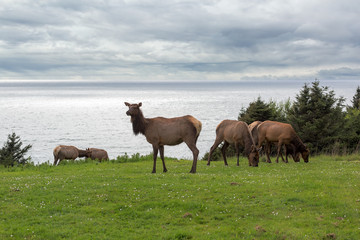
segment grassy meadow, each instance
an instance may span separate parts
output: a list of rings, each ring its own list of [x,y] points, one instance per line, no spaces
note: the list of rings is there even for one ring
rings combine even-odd
[[[161,159],[157,165],[157,174],[151,174],[152,166],[151,156],[120,159],[114,161],[99,163],[92,161],[63,162],[55,167],[45,164],[34,166],[7,168],[0,167],[0,239],[360,239],[360,154],[340,157],[319,156],[311,158],[309,163],[274,163],[270,164],[261,162],[258,168],[248,167],[246,159],[241,159],[240,167],[236,167],[236,159],[229,159],[229,166],[225,167],[223,162],[213,162],[207,167],[205,161],[198,161],[197,174],[189,174],[192,162],[186,160],[166,159],[168,173],[162,173]]]

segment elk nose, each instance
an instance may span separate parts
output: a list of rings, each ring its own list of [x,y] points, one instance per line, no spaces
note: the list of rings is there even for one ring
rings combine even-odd
[[[126,115],[128,115],[129,117],[130,113],[129,110],[128,112],[127,110]]]

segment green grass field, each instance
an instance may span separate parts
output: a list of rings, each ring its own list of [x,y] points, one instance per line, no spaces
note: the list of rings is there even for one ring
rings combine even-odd
[[[311,158],[309,163],[275,163],[269,164],[261,162],[258,168],[248,167],[245,159],[241,160],[240,167],[236,167],[236,159],[229,159],[229,166],[225,167],[223,162],[212,162],[209,168],[204,161],[199,161],[197,174],[189,174],[192,162],[186,160],[166,159],[168,173],[162,173],[161,161],[158,161],[158,173],[151,175],[152,165],[151,157],[144,157],[142,161],[130,162],[113,161],[102,163],[92,161],[74,162],[65,162],[55,167],[45,164],[37,166],[6,168],[0,167],[0,239],[360,239],[360,155],[353,155],[341,157],[322,156]]]

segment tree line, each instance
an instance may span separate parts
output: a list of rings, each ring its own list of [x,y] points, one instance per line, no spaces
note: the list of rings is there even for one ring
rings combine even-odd
[[[312,154],[334,154],[338,155],[343,154],[358,153],[360,146],[360,88],[358,85],[350,105],[345,105],[345,99],[342,97],[336,97],[335,92],[326,86],[320,86],[320,81],[316,80],[310,84],[305,84],[298,94],[293,102],[289,100],[278,103],[274,101],[265,102],[259,97],[254,101],[250,103],[248,107],[243,107],[239,112],[238,120],[243,121],[249,124],[256,120],[261,121],[270,120],[288,123],[292,125],[302,140],[310,150]]]

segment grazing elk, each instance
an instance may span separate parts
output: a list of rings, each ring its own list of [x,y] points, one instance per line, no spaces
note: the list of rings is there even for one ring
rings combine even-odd
[[[141,134],[145,135],[146,139],[153,147],[153,160],[154,160],[152,173],[156,173],[156,161],[158,152],[160,149],[160,155],[163,165],[163,172],[167,172],[164,159],[164,145],[178,145],[184,141],[193,153],[193,164],[190,173],[196,173],[197,162],[199,151],[196,145],[197,140],[201,130],[202,126],[201,122],[192,116],[188,115],[182,117],[170,118],[157,117],[155,118],[145,118],[140,108],[143,103],[136,104],[132,104],[125,102],[125,105],[129,107],[129,110],[125,113],[131,117],[131,122],[133,127],[133,131],[135,135]]]
[[[299,154],[296,150],[295,146],[292,144],[284,144],[285,160],[285,162],[284,160],[282,152],[280,152],[280,155],[282,159],[284,162],[288,163],[288,155],[291,155],[293,159],[295,162],[299,162],[300,160]],[[257,147],[258,141],[258,133],[256,128],[264,122],[261,121],[255,121],[248,125],[253,138],[256,145]],[[267,156],[270,155],[271,149],[271,143],[266,141],[264,147],[264,151]],[[267,162],[270,163],[272,163],[271,162],[270,158],[267,158]]]
[[[266,139],[269,144],[273,142],[278,143],[277,150],[277,154],[276,161],[277,163],[279,158],[280,152],[282,145],[289,145],[294,153],[294,154],[301,153],[304,162],[308,162],[309,158],[309,151],[307,147],[303,143],[296,133],[292,126],[289,124],[279,122],[271,121],[265,121],[256,128],[254,128],[257,136],[257,146],[260,147]],[[271,162],[269,155],[269,151],[267,151],[267,158],[268,162]],[[287,149],[285,146],[285,156]],[[295,158],[294,159],[296,162]]]
[[[92,148],[88,148],[86,149],[87,153],[86,157],[89,158],[91,158],[93,160],[97,159],[100,160],[98,161],[109,160],[108,153],[104,149]]]
[[[81,150],[73,146],[60,145],[56,147],[55,147],[53,151],[54,159],[54,165],[56,165],[62,161],[62,160],[67,159],[75,160],[78,157],[87,157],[85,156],[89,153],[85,150]]]
[[[245,122],[233,120],[224,120],[216,127],[216,137],[215,141],[213,145],[210,149],[207,165],[210,165],[211,156],[213,152],[221,142],[225,141],[221,150],[225,165],[228,165],[226,158],[226,150],[230,143],[235,145],[237,160],[237,166],[239,166],[239,149],[240,145],[245,147],[245,154],[248,156],[249,166],[257,167],[259,160],[259,155],[252,137],[248,126]]]

